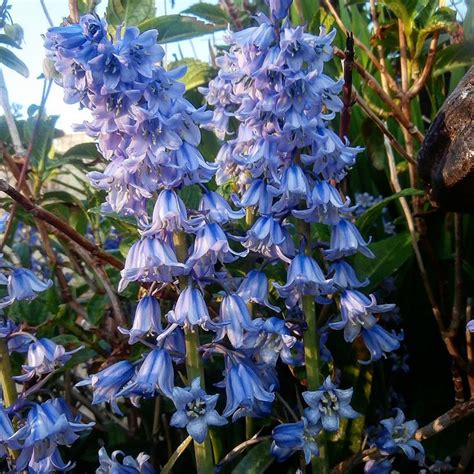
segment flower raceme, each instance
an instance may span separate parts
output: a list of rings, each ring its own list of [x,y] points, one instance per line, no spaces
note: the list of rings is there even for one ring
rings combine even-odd
[[[161,394],[173,400],[176,410],[170,424],[185,429],[199,444],[207,438],[208,426],[219,426],[243,416],[268,417],[279,386],[276,367],[279,360],[297,366],[305,364],[304,319],[293,325],[278,313],[301,315],[304,300],[313,300],[322,305],[337,303],[341,313],[319,330],[321,358],[331,364],[333,359],[325,344],[330,330],[343,330],[347,343],[361,337],[375,361],[399,346],[399,339],[379,325],[378,314],[393,309],[360,292],[366,284],[345,259],[358,253],[370,258],[375,257],[354,222],[355,205],[336,187],[354,165],[360,149],[334,133],[329,124],[343,106],[338,96],[343,83],[324,74],[324,64],[331,59],[335,30],[311,36],[302,26],[293,28],[287,18],[291,0],[268,0],[270,15],[256,14],[256,25],[225,36],[231,48],[216,60],[220,72],[202,91],[213,111],[195,107],[184,97],[183,68],[166,70],[158,63],[165,57],[154,30],[141,33],[134,27],[118,29],[115,39],[106,34],[106,23],[89,14],[82,17],[79,24],[49,30],[45,43],[47,54],[58,70],[66,101],[91,110],[92,119],[80,128],[94,138],[108,163],[104,170],[89,173],[90,182],[108,195],[101,210],[135,217],[140,237],[128,251],[118,291],[123,291],[133,281],[144,286],[130,329],[119,328],[132,345],[139,342],[152,349],[133,363],[123,359],[91,376],[79,386],[90,384],[94,403],[110,402],[115,413],[120,413],[116,398],[129,397],[136,406],[141,398],[151,398]],[[301,449],[308,463],[318,452],[316,438],[320,430],[337,431],[341,418],[353,418],[359,415],[350,405],[352,389],[341,390],[328,377],[320,389],[302,394],[308,406],[301,421],[279,425],[273,431],[272,453],[281,461]],[[206,393],[199,378],[188,378],[189,387],[177,387],[173,363],[182,363],[186,354],[183,332],[199,331],[199,327],[209,332],[211,342],[202,347],[203,352],[224,354],[226,404],[221,417],[215,409],[218,396]],[[214,163],[206,162],[200,151],[201,127],[212,130],[224,141]],[[237,280],[233,275],[240,260],[248,256],[265,262]],[[110,458],[102,448],[98,473],[124,469],[114,452]],[[197,209],[189,209],[182,191],[191,184],[202,191]],[[268,279],[265,265],[288,265],[285,283]],[[123,461],[132,472],[148,472],[146,455],[136,459],[126,456]],[[169,307],[158,300],[159,290],[171,284],[179,296]],[[327,233],[302,235],[295,221],[327,226]],[[232,183],[232,205],[208,183],[215,175],[217,184]],[[255,221],[244,232],[241,219],[246,215],[255,215]],[[207,286],[219,282],[226,294],[213,295]],[[281,311],[282,305],[269,303],[278,295],[285,300],[287,311]],[[256,304],[263,317],[253,318],[249,305]],[[219,303],[218,318],[211,311],[210,298]],[[163,328],[161,309],[170,309],[164,316],[169,324]]]

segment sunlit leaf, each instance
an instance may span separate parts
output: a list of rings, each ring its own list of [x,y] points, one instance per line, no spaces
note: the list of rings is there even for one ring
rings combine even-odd
[[[110,25],[117,26],[123,22],[126,26],[137,25],[154,16],[156,12],[155,0],[109,0],[106,11],[106,15],[107,21]]]
[[[9,68],[17,72],[27,78],[29,75],[29,71],[27,67],[13,52],[6,48],[0,46],[0,62]]]

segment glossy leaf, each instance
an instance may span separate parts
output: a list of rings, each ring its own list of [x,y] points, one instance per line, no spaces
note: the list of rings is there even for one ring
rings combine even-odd
[[[206,62],[191,58],[185,58],[185,59],[174,62],[170,64],[170,69],[184,65],[186,65],[187,69],[186,74],[179,80],[184,83],[187,91],[203,85],[207,84],[211,78],[213,74],[213,70],[210,65]]]
[[[250,449],[236,467],[232,470],[232,474],[260,474],[273,463],[274,459],[270,452],[271,440],[265,440]]]
[[[204,3],[198,3],[186,9],[181,13],[185,14],[194,15],[216,25],[221,25],[224,29],[231,21],[229,17],[225,11],[217,5],[212,4],[202,2]]]
[[[375,255],[373,260],[359,254],[354,258],[353,265],[360,279],[368,278],[370,281],[369,287],[364,288],[364,291],[371,291],[377,286],[386,278],[393,275],[408,259],[412,254],[412,247],[410,233],[404,232],[385,239],[377,241],[369,246]]]
[[[155,0],[109,0],[106,11],[107,22],[111,25],[115,27],[122,23],[128,26],[138,25],[147,19],[152,17],[155,15],[156,9]]]
[[[29,71],[25,63],[18,58],[13,52],[6,48],[0,46],[0,62],[9,68],[17,72],[27,78],[29,75]]]
[[[423,191],[412,188],[406,188],[401,191],[390,196],[384,199],[376,204],[372,206],[363,213],[357,220],[357,225],[360,231],[365,234],[376,219],[378,219],[381,214],[383,210],[389,203],[402,197],[406,197],[418,195],[424,195]]]
[[[146,31],[150,29],[156,29],[159,31],[158,42],[163,44],[186,39],[189,39],[218,31],[226,28],[222,25],[217,25],[205,22],[194,17],[175,14],[173,15],[159,16],[142,22],[138,25],[141,31]]]
[[[433,70],[433,76],[436,77],[457,68],[466,67],[470,67],[474,62],[474,40],[463,43],[453,44],[446,47],[437,53]]]

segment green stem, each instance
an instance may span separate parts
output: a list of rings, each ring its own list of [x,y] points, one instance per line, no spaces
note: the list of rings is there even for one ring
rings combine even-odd
[[[204,386],[204,370],[201,357],[199,353],[199,333],[197,327],[193,329],[185,328],[186,365],[187,376],[189,385],[196,377],[200,377],[201,385]],[[198,443],[194,440],[194,449],[196,461],[196,469],[198,474],[206,474],[214,472],[214,464],[213,457],[209,435],[208,435],[203,443]],[[181,262],[185,262],[187,255],[187,248],[186,235],[182,232],[177,232],[174,236],[174,241],[177,258]],[[184,290],[187,285],[186,277],[180,277],[180,289]]]
[[[15,383],[12,377],[12,373],[9,353],[7,344],[5,339],[1,338],[0,341],[0,381],[3,393],[3,400],[5,407],[11,406],[17,399],[17,392]],[[16,459],[19,453],[15,450],[9,449],[9,453],[12,459]]]
[[[307,327],[304,333],[304,347],[307,382],[308,390],[313,391],[317,390],[321,384],[323,380],[321,372],[321,365],[319,343],[319,339],[317,329],[317,321],[315,301],[312,295],[303,296],[302,307]],[[320,451],[319,456],[312,457],[312,466],[313,474],[325,474],[329,473],[329,468],[326,439],[324,433],[321,433],[318,438],[319,449]],[[311,256],[312,252],[311,244],[312,238],[310,225],[302,221],[298,221],[298,226],[299,232],[306,238],[305,254]]]

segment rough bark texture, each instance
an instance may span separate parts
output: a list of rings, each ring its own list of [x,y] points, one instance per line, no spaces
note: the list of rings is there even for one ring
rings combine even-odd
[[[473,131],[474,113],[474,65],[466,74],[451,95],[446,100],[427,133],[418,157],[418,166],[419,174],[428,187],[431,199],[434,204],[447,210],[454,211],[474,212],[474,135]]]

